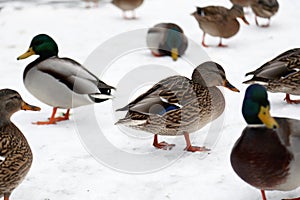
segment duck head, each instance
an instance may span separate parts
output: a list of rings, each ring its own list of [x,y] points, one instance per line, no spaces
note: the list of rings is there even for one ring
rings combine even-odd
[[[39,55],[40,57],[45,59],[53,56],[57,56],[58,54],[58,47],[55,41],[49,36],[45,34],[39,34],[32,39],[29,49],[23,54],[18,57],[17,60],[24,59],[31,56],[32,55]]]
[[[232,16],[242,19],[245,24],[249,25],[249,23],[246,19],[244,15],[243,7],[242,7],[238,5],[233,5],[231,9],[230,10],[230,11],[232,15]]]
[[[267,128],[278,128],[279,126],[278,124],[272,116],[271,118],[270,111],[270,106],[266,89],[261,85],[257,84],[253,84],[248,87],[246,91],[243,103],[242,109],[242,113],[244,118],[249,125],[252,125],[265,124]]]
[[[207,87],[222,86],[227,88],[235,92],[239,92],[239,90],[235,87],[227,80],[224,69],[223,70],[222,66],[217,63],[210,61],[201,64],[195,69],[192,75],[192,80],[197,83]]]
[[[0,90],[0,114],[1,118],[0,119],[1,121],[10,119],[11,115],[20,110],[26,110],[39,111],[40,109],[41,108],[31,105],[30,105],[24,101],[23,100],[18,92],[15,91],[10,89],[4,89]]]
[[[176,61],[178,58],[179,54],[179,50],[183,44],[184,42],[184,37],[182,29],[176,25],[171,23],[169,23],[167,29],[168,29],[166,32],[167,37],[166,38],[166,44],[169,49],[170,49],[170,56],[172,57],[173,61]]]

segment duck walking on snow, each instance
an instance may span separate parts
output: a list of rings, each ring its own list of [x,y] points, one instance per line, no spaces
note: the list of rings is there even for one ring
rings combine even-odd
[[[224,7],[220,6],[197,7],[197,10],[192,14],[198,22],[199,26],[203,31],[202,44],[205,48],[209,46],[205,44],[205,37],[206,33],[213,36],[220,37],[219,47],[225,47],[227,46],[222,44],[222,38],[229,38],[235,35],[239,31],[240,25],[236,18],[241,18],[247,25],[249,24],[244,15],[243,8],[235,4],[230,10]]]
[[[193,152],[198,151],[208,151],[205,147],[192,146],[189,138],[189,134],[198,130],[221,115],[223,113],[225,106],[224,96],[216,86],[223,86],[235,92],[240,92],[235,87],[230,84],[226,78],[224,69],[219,64],[212,62],[205,62],[197,67],[192,74],[192,79],[182,76],[172,76],[160,81],[146,92],[124,107],[116,111],[127,111],[125,118],[119,120],[116,124],[124,125],[136,129],[148,132],[154,134],[154,139],[153,144],[156,148],[165,149],[170,149],[176,145],[158,141],[157,135],[166,135],[173,136],[184,135],[186,142],[186,146],[185,150]]]
[[[70,108],[74,108],[85,105],[102,102],[112,98],[111,91],[114,87],[107,85],[84,67],[75,61],[69,58],[62,58],[58,57],[58,47],[55,41],[49,36],[45,34],[39,34],[32,39],[29,50],[22,55],[18,57],[18,60],[26,58],[32,55],[40,55],[37,59],[29,64],[24,70],[23,77],[24,84],[28,91],[32,93],[39,100],[48,105],[53,107],[53,111],[49,121],[44,121],[35,123],[40,125],[47,124],[55,124],[56,122],[69,119],[69,114]],[[67,111],[64,117],[54,117],[58,108],[67,109]]]

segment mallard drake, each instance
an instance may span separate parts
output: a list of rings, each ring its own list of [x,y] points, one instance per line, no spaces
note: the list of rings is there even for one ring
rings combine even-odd
[[[236,34],[239,31],[240,25],[236,18],[240,18],[247,24],[249,24],[244,15],[243,8],[235,4],[230,10],[224,7],[220,6],[197,7],[197,11],[192,14],[198,22],[200,27],[203,31],[202,44],[205,48],[209,46],[205,44],[205,37],[206,33],[213,36],[220,37],[219,47],[225,47],[227,46],[222,44],[222,38],[229,38]]]
[[[182,76],[172,76],[160,81],[146,92],[124,107],[116,111],[128,111],[125,118],[119,120],[116,124],[121,124],[136,129],[152,133],[154,134],[154,140],[153,144],[156,148],[165,149],[170,149],[175,145],[164,142],[158,142],[157,135],[166,135],[171,136],[184,135],[186,142],[186,146],[185,150],[193,152],[198,151],[206,151],[206,147],[200,147],[192,146],[189,137],[189,133],[194,132],[200,129],[204,126],[218,117],[223,113],[225,106],[225,101],[221,91],[215,86],[223,86],[235,92],[239,92],[239,90],[230,84],[226,78],[224,69],[218,64],[214,62],[205,62],[197,67],[192,74],[192,79]]]
[[[255,21],[257,26],[266,27],[268,27],[270,24],[270,18],[278,12],[279,6],[277,0],[251,0],[251,8],[253,11],[255,15]],[[264,25],[259,25],[257,18],[258,17],[266,18],[268,19],[268,23]]]
[[[55,124],[56,122],[69,119],[69,114],[70,108],[73,108],[94,103],[102,102],[112,98],[110,90],[115,88],[108,85],[101,81],[93,74],[80,64],[69,58],[58,58],[58,47],[55,41],[49,36],[45,34],[39,34],[32,39],[29,49],[27,52],[17,58],[18,60],[27,58],[32,55],[40,55],[37,59],[29,64],[24,70],[23,77],[24,84],[28,91],[41,101],[46,104],[53,107],[53,112],[49,121],[42,122],[38,122],[35,124]],[[55,117],[55,115],[57,108],[68,109],[64,117]]]
[[[188,45],[188,41],[181,27],[173,23],[160,23],[149,29],[147,35],[147,45],[151,51],[154,56],[167,56],[165,55],[171,56],[174,61],[178,60],[178,56],[179,56],[183,55],[186,50]]]
[[[267,62],[263,65],[257,69],[253,71],[246,74],[246,76],[253,75],[252,79],[245,81],[244,83],[248,84],[252,83],[259,82],[265,85],[268,91],[273,92],[279,92],[286,93],[286,99],[287,103],[300,103],[300,100],[290,100],[290,94],[295,95],[300,95],[300,71],[299,73],[300,65],[300,48],[296,48],[287,51],[283,53],[271,60]]]
[[[266,200],[265,190],[276,190],[287,191],[292,190],[300,186],[300,151],[299,147],[300,135],[300,120],[276,117],[274,118],[269,114],[270,106],[266,90],[264,87],[258,84],[253,84],[247,88],[243,102],[242,113],[248,125],[243,131],[241,136],[235,144],[232,150],[230,158],[233,169],[239,177],[249,184],[261,190],[263,200]],[[295,198],[294,200],[299,200],[299,198]]]
[[[22,133],[10,120],[11,116],[16,112],[20,110],[26,110],[39,111],[41,108],[34,106],[30,105],[23,101],[19,93],[13,90],[9,89],[2,89],[0,92],[0,157],[1,155],[0,164],[0,197],[4,195],[4,200],[8,200],[12,192],[24,179],[31,167],[32,161],[33,156],[29,145],[26,139]]]
[[[123,18],[126,19],[136,19],[135,10],[137,8],[142,5],[143,1],[144,0],[112,0],[112,4],[114,5],[123,11]],[[127,11],[132,11],[132,16],[131,18],[127,17],[126,12]]]

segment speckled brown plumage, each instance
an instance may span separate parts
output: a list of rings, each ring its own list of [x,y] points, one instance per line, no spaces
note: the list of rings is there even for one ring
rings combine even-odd
[[[8,199],[12,191],[22,182],[29,170],[31,166],[32,162],[32,153],[29,145],[26,139],[22,133],[10,120],[11,115],[21,109],[24,110],[40,110],[40,108],[25,103],[17,92],[9,89],[0,90],[0,154],[1,158],[0,165],[0,195],[5,197],[5,199]]]
[[[187,142],[187,147],[190,145],[188,135],[189,133],[197,131],[207,124],[215,119],[223,113],[225,106],[225,102],[222,92],[215,86],[223,86],[237,92],[239,91],[227,81],[224,70],[219,64],[212,62],[205,62],[197,67],[194,71],[191,79],[181,76],[172,76],[160,81],[150,89],[123,108],[116,110],[119,111],[128,111],[125,118],[119,120],[116,124],[123,124],[132,128],[152,133],[156,135],[169,135],[173,136],[180,135],[184,135]]]
[[[159,113],[155,113],[155,109],[153,109],[153,105],[149,105],[149,107],[145,108],[144,112],[152,112],[151,116],[138,112],[133,109],[130,109],[126,117],[132,119],[147,119],[147,123],[136,126],[130,126],[130,127],[161,135],[182,135],[185,131],[189,132],[193,132],[199,129],[205,125],[211,120],[212,110],[212,98],[207,89],[199,84],[195,84],[187,78],[179,76],[173,76],[161,81],[154,86],[159,92],[160,97],[171,103],[178,103],[184,106],[180,109],[172,110],[164,115],[159,115]],[[221,103],[222,106],[217,110],[213,111],[216,112],[213,116],[217,116],[223,112],[225,104]],[[220,91],[213,90],[214,94],[217,95],[221,102],[225,101]],[[144,94],[149,95],[153,91],[149,91]]]
[[[254,75],[251,79],[244,82],[244,83],[248,84],[252,83],[259,82],[263,83],[270,92],[280,92],[288,94],[296,95],[300,95],[300,71],[299,73],[300,65],[300,48],[296,48],[287,51],[281,54],[270,61],[269,61],[254,71],[248,73],[245,75]],[[287,103],[298,103],[298,101],[291,100]]]
[[[5,157],[4,161],[0,161],[0,194],[9,194],[22,182],[29,170],[32,162],[32,153],[28,143],[27,143],[26,139],[18,128],[13,124],[11,123],[0,127],[0,156]]]

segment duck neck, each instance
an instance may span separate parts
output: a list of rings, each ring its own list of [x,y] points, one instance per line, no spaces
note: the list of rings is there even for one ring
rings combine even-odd
[[[11,123],[10,118],[10,117],[5,116],[4,118],[4,116],[0,114],[2,116],[0,120],[0,127],[6,126],[7,125]]]
[[[207,85],[205,81],[198,70],[194,70],[193,75],[192,73],[192,78],[193,82],[203,86],[207,87]]]

